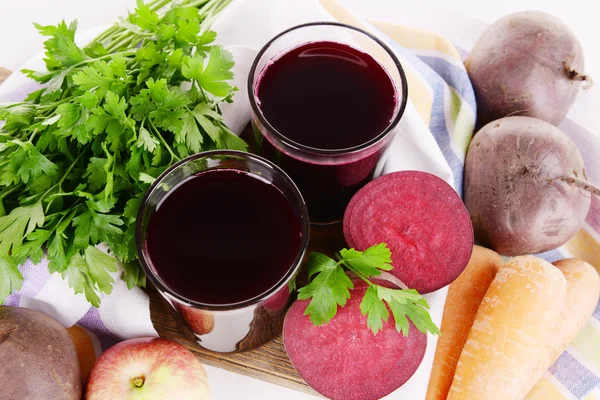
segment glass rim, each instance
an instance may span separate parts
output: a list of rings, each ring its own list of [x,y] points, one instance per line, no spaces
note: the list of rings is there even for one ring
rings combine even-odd
[[[337,22],[320,21],[306,23],[294,26],[283,31],[276,35],[263,46],[256,56],[251,66],[247,81],[247,89],[250,103],[253,113],[264,127],[278,139],[288,146],[292,147],[293,149],[320,155],[344,155],[359,152],[377,144],[396,128],[404,113],[408,99],[408,87],[406,75],[402,66],[398,58],[388,45],[376,36],[360,28]],[[315,26],[328,26],[344,28],[363,34],[381,46],[390,57],[398,71],[400,78],[400,84],[402,91],[402,98],[398,105],[397,113],[385,129],[375,137],[365,142],[355,146],[337,149],[323,149],[304,145],[293,140],[284,135],[272,126],[262,112],[258,104],[254,86],[254,77],[260,60],[273,43],[288,33],[304,28]],[[393,82],[391,75],[390,78]]]
[[[310,221],[307,206],[299,190],[293,181],[283,170],[273,163],[259,156],[250,153],[234,150],[211,150],[189,156],[172,165],[159,175],[146,192],[141,203],[137,214],[135,230],[136,252],[141,266],[146,276],[159,291],[170,296],[185,305],[208,311],[228,311],[240,309],[257,304],[272,295],[285,286],[290,279],[298,272],[308,248],[310,229]],[[288,199],[292,207],[298,209],[300,213],[302,229],[302,236],[299,248],[295,258],[284,275],[269,289],[251,298],[234,303],[218,304],[212,304],[195,301],[177,293],[162,281],[152,266],[148,265],[150,261],[149,253],[146,261],[145,242],[145,237],[142,238],[142,227],[144,214],[149,205],[149,199],[168,175],[179,168],[195,160],[214,156],[229,156],[242,157],[247,160],[257,163],[272,170],[277,174],[281,175],[285,181],[291,185],[293,199]],[[250,171],[244,171],[263,180],[260,176]],[[272,183],[286,196],[278,186]],[[297,205],[291,202],[296,201]],[[231,169],[239,169],[235,167]]]

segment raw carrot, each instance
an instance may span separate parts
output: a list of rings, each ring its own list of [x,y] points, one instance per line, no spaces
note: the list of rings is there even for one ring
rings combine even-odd
[[[469,263],[461,274],[449,287],[447,299],[445,304],[441,328],[441,335],[438,340],[435,356],[427,393],[426,400],[445,400],[452,383],[457,363],[476,315],[479,306],[490,284],[503,263],[502,259],[496,252],[476,245],[473,250]]]
[[[521,400],[523,387],[536,376],[539,353],[545,348],[560,316],[566,298],[567,286],[565,278],[560,270],[544,260],[531,256],[525,256],[512,259],[501,268],[492,282],[481,303],[457,365],[455,374],[447,400]]]
[[[546,349],[540,356],[537,375],[534,379],[535,385],[530,391],[531,382],[527,383],[522,390],[523,394],[527,393],[526,399],[541,399],[538,394],[543,390],[543,385],[540,381],[545,370],[551,366],[554,362],[585,326],[588,322],[598,303],[600,295],[600,276],[593,266],[582,260],[573,258],[559,261],[553,264],[562,271],[567,283],[567,295],[559,320],[554,330]]]

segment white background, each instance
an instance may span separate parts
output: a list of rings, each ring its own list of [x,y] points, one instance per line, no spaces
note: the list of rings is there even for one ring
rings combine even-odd
[[[352,10],[365,17],[388,20],[392,22],[402,20],[403,11],[408,7],[418,7],[431,13],[441,10],[445,13],[456,13],[481,20],[489,24],[504,14],[520,10],[537,9],[552,13],[558,16],[571,27],[582,44],[586,58],[586,72],[594,77],[600,84],[600,22],[599,18],[600,0],[417,0],[341,0]],[[0,0],[0,66],[13,70],[42,50],[42,40],[33,27],[34,21],[44,25],[57,23],[62,19],[68,20],[77,19],[81,30],[101,25],[112,24],[118,16],[126,14],[128,9],[134,9],[135,0]],[[207,367],[213,400],[231,399],[258,400],[291,400],[310,399],[315,397],[212,367]]]

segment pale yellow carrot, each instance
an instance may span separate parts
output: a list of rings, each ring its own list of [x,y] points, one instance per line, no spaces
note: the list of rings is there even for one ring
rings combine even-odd
[[[537,376],[533,378],[535,385],[531,388],[533,382],[527,382],[522,390],[523,394],[527,393],[526,399],[541,399],[537,393],[543,393],[544,382],[540,381],[545,370],[548,369],[585,326],[588,322],[598,303],[600,295],[600,276],[593,266],[582,260],[573,258],[559,261],[553,264],[564,274],[567,284],[567,295],[558,323],[555,328],[545,351],[540,354]]]
[[[455,374],[447,400],[521,400],[520,394],[527,381],[531,382],[536,374],[539,354],[546,346],[560,316],[566,298],[567,286],[565,278],[561,271],[548,262],[532,256],[524,256],[511,259],[501,268],[492,282],[481,303],[457,365]]]

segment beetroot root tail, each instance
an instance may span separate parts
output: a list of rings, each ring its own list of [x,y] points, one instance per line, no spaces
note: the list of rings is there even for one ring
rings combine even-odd
[[[570,176],[568,176],[556,178],[556,179],[565,182],[570,185],[580,188],[596,196],[600,197],[600,188],[595,186],[591,184],[587,181],[582,179]]]

